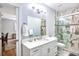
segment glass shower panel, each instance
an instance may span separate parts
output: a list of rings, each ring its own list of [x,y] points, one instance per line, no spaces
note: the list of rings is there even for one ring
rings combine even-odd
[[[59,30],[56,35],[58,37],[58,41],[65,44],[66,46],[64,47],[68,47],[69,46],[69,42],[68,44],[70,37],[70,33],[66,26],[59,26]]]
[[[70,22],[70,16],[69,18],[67,17],[60,17],[60,18],[56,20],[56,35],[58,38],[58,42],[64,43],[66,48],[67,47],[69,46],[70,36],[70,24],[69,26]]]
[[[77,15],[65,16],[67,17],[61,17],[57,19],[56,20],[56,28],[55,26],[56,30],[56,37],[58,37],[58,42],[64,43],[66,48],[70,51],[74,52],[77,53],[75,52],[79,53],[79,14],[75,14]]]

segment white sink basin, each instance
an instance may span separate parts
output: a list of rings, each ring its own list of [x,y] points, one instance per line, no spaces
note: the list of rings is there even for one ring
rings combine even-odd
[[[55,37],[50,37],[52,38],[47,38],[34,41],[25,41],[27,40],[22,41],[22,45],[23,44],[29,48],[30,49],[31,49],[38,46],[45,44],[52,41],[57,40]]]

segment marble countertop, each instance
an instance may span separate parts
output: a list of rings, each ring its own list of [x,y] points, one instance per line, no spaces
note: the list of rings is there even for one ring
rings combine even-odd
[[[57,38],[55,37],[48,37],[46,38],[41,40],[30,42],[25,39],[22,40],[22,44],[24,45],[29,49],[30,49],[40,46],[44,44],[46,44],[55,40],[57,40]]]

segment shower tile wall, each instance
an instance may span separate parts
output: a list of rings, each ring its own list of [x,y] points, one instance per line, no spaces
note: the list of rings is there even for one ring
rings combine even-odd
[[[79,8],[77,7],[78,8],[74,8],[68,9],[64,11],[57,12],[57,17],[70,14],[72,13],[79,12]]]

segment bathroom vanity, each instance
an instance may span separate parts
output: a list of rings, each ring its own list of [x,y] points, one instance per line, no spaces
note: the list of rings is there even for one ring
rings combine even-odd
[[[22,52],[23,56],[55,56],[57,53],[57,38],[55,37],[47,37],[49,38],[42,39],[35,41],[31,41],[33,42],[28,41],[25,39],[23,39],[22,44]]]
[[[43,19],[29,16],[26,18],[28,19],[27,24],[25,23],[23,23],[22,34],[22,38],[28,37],[26,39],[22,39],[22,55],[25,56],[55,56],[57,53],[57,38],[56,37],[52,37],[46,36],[46,19]],[[46,37],[43,37],[44,36]],[[35,37],[37,38],[34,38]]]

